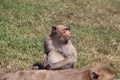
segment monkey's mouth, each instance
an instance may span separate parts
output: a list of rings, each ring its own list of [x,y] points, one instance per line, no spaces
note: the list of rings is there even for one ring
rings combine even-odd
[[[71,36],[67,37],[66,36],[65,40],[70,40]]]
[[[64,43],[68,42],[69,39],[70,41],[70,37],[67,37],[63,39],[62,42],[66,42]]]

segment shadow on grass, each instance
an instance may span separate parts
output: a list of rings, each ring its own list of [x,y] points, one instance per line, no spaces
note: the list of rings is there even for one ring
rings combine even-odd
[[[46,69],[41,61],[41,63],[39,62],[37,62],[33,64],[31,69],[33,70],[37,70]]]

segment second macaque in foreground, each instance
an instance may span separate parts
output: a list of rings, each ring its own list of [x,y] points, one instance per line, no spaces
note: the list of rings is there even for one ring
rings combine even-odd
[[[113,80],[115,76],[115,74],[110,70],[103,67],[96,67],[94,68],[88,68],[80,70],[71,69],[57,70],[35,70],[23,71],[19,71],[13,72],[6,74],[0,78],[0,80]]]

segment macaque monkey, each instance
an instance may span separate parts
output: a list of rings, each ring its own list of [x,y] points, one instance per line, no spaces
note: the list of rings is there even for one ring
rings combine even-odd
[[[8,73],[4,75],[0,78],[0,80],[113,80],[115,76],[115,73],[114,73],[110,70],[103,67],[100,67],[96,68],[90,68],[79,70],[71,69],[55,70],[35,70],[23,71],[19,71]]]
[[[50,35],[47,37],[46,38],[44,42],[44,48],[43,61],[44,67],[47,67],[45,68],[55,70],[58,69],[64,69],[73,68],[75,63],[76,63],[77,57],[77,52],[70,39],[71,35],[70,28],[66,26],[62,25],[58,25],[56,26],[52,26],[52,30]]]

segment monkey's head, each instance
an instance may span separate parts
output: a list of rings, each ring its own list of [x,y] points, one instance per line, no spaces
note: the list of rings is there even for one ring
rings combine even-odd
[[[104,68],[100,68],[95,71],[91,72],[91,74],[92,80],[113,80],[115,76],[115,72],[114,74],[111,70]]]
[[[70,28],[66,26],[62,25],[58,25],[56,26],[52,26],[52,30],[51,34],[56,36],[56,38],[58,38],[61,42],[65,42],[69,40],[71,36]]]

